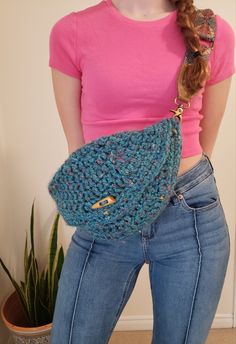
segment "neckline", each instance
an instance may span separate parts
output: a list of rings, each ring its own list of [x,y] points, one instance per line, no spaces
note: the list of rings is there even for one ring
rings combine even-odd
[[[163,17],[157,19],[149,20],[141,20],[128,17],[121,13],[111,0],[103,0],[108,6],[108,7],[113,15],[117,17],[119,19],[123,21],[134,25],[147,26],[157,26],[165,23],[169,21],[171,20],[169,19],[175,18],[177,13],[177,9],[175,9],[167,14]]]

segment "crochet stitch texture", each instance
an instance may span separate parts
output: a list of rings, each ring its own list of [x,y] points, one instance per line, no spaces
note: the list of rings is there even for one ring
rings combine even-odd
[[[101,137],[86,144],[70,154],[70,155],[58,169],[48,184],[48,190],[56,204],[58,211],[68,225],[78,227],[91,233],[95,239],[121,239],[134,234],[155,220],[164,210],[168,204],[176,182],[181,156],[182,147],[181,120],[177,117],[171,116],[141,130],[119,132],[115,134]],[[204,58],[208,58],[213,47],[216,25],[214,12],[210,9],[198,10],[195,24],[202,39],[209,42],[211,46],[205,46],[203,52]],[[193,53],[187,49],[185,56],[184,63],[192,63]],[[103,204],[102,199],[111,195],[115,201],[114,203]],[[91,207],[97,203],[101,206],[95,208]]]
[[[56,202],[58,210],[68,225],[77,226],[92,233],[94,238],[105,239],[121,239],[135,233],[144,226],[155,220],[169,202],[172,188],[175,183],[181,156],[182,142],[180,127],[180,120],[176,117],[171,117],[163,120],[142,130],[121,132],[108,136],[103,136],[83,146],[70,154],[54,175],[48,186],[49,193]],[[92,209],[92,204],[109,195],[115,196],[116,202],[102,208]]]

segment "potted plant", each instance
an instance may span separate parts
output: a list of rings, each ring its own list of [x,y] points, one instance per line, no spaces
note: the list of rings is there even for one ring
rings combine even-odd
[[[57,241],[58,225],[60,214],[57,213],[51,229],[47,257],[47,263],[40,275],[37,260],[35,256],[34,243],[34,201],[31,209],[30,230],[30,249],[28,253],[28,247],[27,232],[26,236],[24,254],[24,281],[20,281],[20,285],[16,282],[0,257],[1,265],[10,279],[12,284],[15,289],[14,292],[7,296],[1,307],[1,315],[4,323],[11,333],[15,343],[29,344],[34,343],[49,343],[53,315],[61,270],[64,262],[64,255],[63,246],[57,247]]]

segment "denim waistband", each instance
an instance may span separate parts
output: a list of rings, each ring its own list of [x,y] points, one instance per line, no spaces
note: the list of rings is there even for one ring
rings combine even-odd
[[[179,176],[177,178],[176,183],[174,187],[174,192],[176,193],[180,193],[185,191],[189,189],[200,182],[201,181],[214,172],[214,168],[209,158],[206,153],[202,152],[202,156],[198,162],[188,170]]]

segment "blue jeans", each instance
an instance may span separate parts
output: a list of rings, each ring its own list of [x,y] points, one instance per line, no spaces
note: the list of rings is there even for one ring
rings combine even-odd
[[[152,344],[201,344],[205,342],[212,324],[223,286],[230,252],[230,240],[228,227],[216,184],[213,167],[207,155],[203,153],[201,159],[182,175],[178,176],[174,191],[169,203],[165,209],[155,221],[137,233],[124,240],[93,239],[89,233],[76,227],[66,254],[61,274],[55,308],[51,336],[51,344],[107,344],[115,326],[134,288],[139,272],[145,263],[149,264],[149,273],[153,304],[153,331]]]

